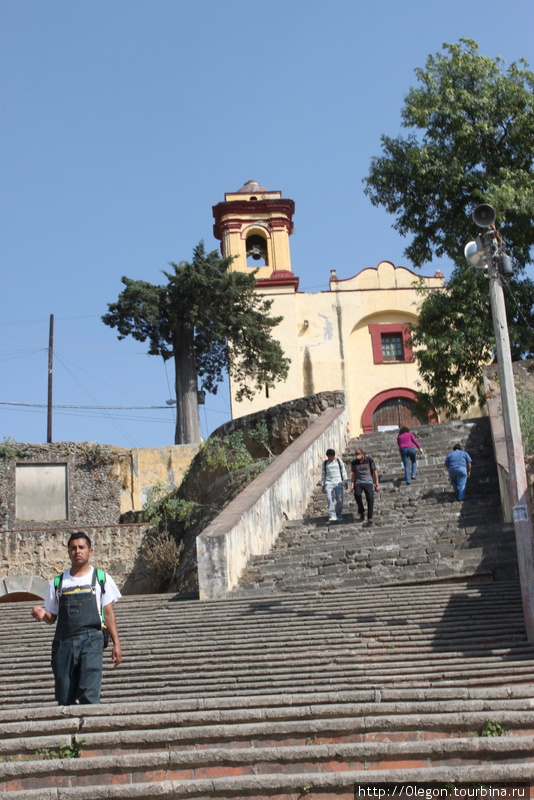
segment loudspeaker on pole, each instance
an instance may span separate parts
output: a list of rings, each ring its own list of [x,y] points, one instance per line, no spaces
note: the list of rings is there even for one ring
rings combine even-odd
[[[472,213],[472,218],[476,225],[480,227],[488,227],[495,223],[496,217],[496,212],[489,204],[481,204],[476,207]]]

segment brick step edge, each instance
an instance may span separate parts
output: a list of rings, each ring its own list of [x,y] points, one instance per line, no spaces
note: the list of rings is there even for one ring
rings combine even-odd
[[[460,727],[465,727],[472,714],[511,714],[510,722],[515,724],[527,721],[534,725],[534,698],[532,694],[509,698],[498,698],[492,693],[489,697],[462,701],[454,698],[425,701],[369,702],[342,701],[337,697],[328,702],[284,704],[269,706],[259,703],[247,707],[171,709],[162,707],[156,711],[151,704],[138,711],[112,713],[80,717],[59,715],[35,719],[20,719],[7,722],[0,726],[0,733],[3,743],[33,736],[50,736],[66,734],[96,735],[110,731],[156,730],[171,727],[190,728],[212,726],[258,725],[289,722],[298,724],[309,722],[328,725],[329,720],[354,718],[354,730],[361,731],[362,726],[379,731],[389,722],[392,730],[399,729],[397,721],[404,725],[413,718],[419,722],[437,719],[438,724],[451,713],[455,715]]]
[[[288,800],[304,796],[309,800],[333,791],[332,797],[345,798],[354,797],[354,789],[361,785],[384,783],[406,784],[437,783],[470,783],[527,782],[532,780],[532,763],[518,764],[498,764],[478,766],[455,765],[446,767],[347,771],[326,773],[308,772],[290,775],[237,776],[199,780],[170,780],[160,782],[65,788],[43,788],[27,791],[15,791],[4,794],[4,797],[20,800],[139,800],[193,798],[219,800],[242,797],[253,797],[257,800],[272,798],[275,791]]]
[[[392,719],[391,715],[286,719],[249,722],[224,722],[187,726],[181,726],[179,718],[172,724],[166,726],[136,729],[111,729],[98,731],[80,730],[62,734],[16,737],[2,741],[0,752],[3,758],[29,755],[37,750],[56,749],[61,746],[70,747],[72,735],[85,740],[84,749],[100,755],[121,751],[125,753],[145,749],[177,748],[201,742],[214,748],[223,746],[223,742],[233,741],[254,742],[257,747],[262,740],[267,747],[273,738],[306,739],[313,735],[319,737],[381,735],[394,731],[396,735],[413,736],[423,729],[441,737],[452,731],[474,735],[486,725],[489,719],[509,731],[534,732],[534,711],[501,710],[465,712],[457,709],[449,712],[429,714],[401,714]]]
[[[426,761],[425,767],[441,766],[427,762],[441,761],[453,758],[466,762],[496,761],[508,757],[523,758],[534,762],[534,734],[515,737],[455,738],[417,741],[375,742],[287,746],[275,746],[268,748],[225,748],[103,756],[56,761],[44,760],[19,761],[0,764],[0,791],[9,791],[9,783],[45,779],[54,775],[57,788],[74,788],[77,780],[84,780],[88,776],[98,774],[103,783],[106,776],[127,776],[131,783],[135,783],[135,773],[143,772],[152,774],[159,773],[162,780],[167,780],[169,772],[198,770],[203,772],[202,778],[223,777],[224,769],[228,770],[227,775],[235,775],[232,769],[243,768],[243,775],[260,775],[273,764],[280,766],[279,774],[293,773],[297,765],[304,771],[309,764],[315,764],[320,775],[323,767],[330,772],[332,762],[349,767],[350,762],[361,764],[363,769],[384,769],[374,762],[384,763],[419,760]],[[196,780],[198,776],[193,774],[182,779]]]

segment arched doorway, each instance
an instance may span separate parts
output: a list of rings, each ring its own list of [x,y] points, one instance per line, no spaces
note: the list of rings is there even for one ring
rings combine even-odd
[[[362,428],[365,433],[380,430],[398,428],[404,425],[411,428],[433,421],[432,419],[422,420],[417,417],[414,412],[416,401],[416,393],[412,390],[399,387],[378,393],[369,401],[362,414]]]
[[[41,602],[45,596],[48,583],[48,580],[36,576],[26,575],[13,576],[8,576],[0,577],[0,603],[9,603],[26,601],[31,600]]]
[[[414,412],[415,402],[409,398],[397,397],[385,401],[379,405],[373,413],[372,420],[373,430],[375,431],[406,426],[411,428],[421,425],[421,421],[416,417]]]
[[[4,595],[0,597],[0,603],[11,603],[27,601],[35,601],[42,602],[43,598],[40,596],[35,594],[24,592],[16,592]]]

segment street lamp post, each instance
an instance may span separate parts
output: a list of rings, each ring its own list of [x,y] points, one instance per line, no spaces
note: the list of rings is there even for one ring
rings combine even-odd
[[[483,230],[474,243],[470,242],[465,249],[465,254],[470,263],[478,268],[486,268],[489,281],[489,292],[496,344],[497,363],[500,383],[503,419],[508,463],[511,505],[512,505],[524,618],[528,640],[534,643],[534,544],[528,499],[528,487],[519,419],[503,290],[503,278],[510,275],[512,270],[510,257],[504,252],[502,240],[495,227],[495,212],[491,206],[484,204],[477,207],[473,213],[473,220]]]

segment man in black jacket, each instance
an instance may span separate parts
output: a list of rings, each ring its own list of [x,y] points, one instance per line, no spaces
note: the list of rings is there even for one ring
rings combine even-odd
[[[378,474],[374,460],[370,456],[366,456],[362,449],[358,448],[355,452],[355,458],[351,464],[351,478],[352,476],[351,490],[354,494],[356,500],[361,522],[365,517],[365,512],[362,498],[362,494],[365,494],[367,503],[367,519],[370,524],[373,518],[374,502],[374,495],[373,486],[378,493],[380,490]]]

